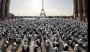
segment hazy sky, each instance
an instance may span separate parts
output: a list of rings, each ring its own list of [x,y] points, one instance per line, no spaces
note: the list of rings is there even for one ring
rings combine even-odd
[[[41,11],[42,5],[42,0],[11,0],[10,11],[12,13],[16,15],[29,16],[39,16]],[[59,15],[57,16],[64,15],[73,15],[73,0],[44,0],[44,7],[46,15],[52,16],[56,16]]]

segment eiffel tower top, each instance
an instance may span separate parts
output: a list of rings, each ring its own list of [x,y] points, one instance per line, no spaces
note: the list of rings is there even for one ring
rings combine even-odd
[[[44,9],[44,1],[42,0],[42,9]]]

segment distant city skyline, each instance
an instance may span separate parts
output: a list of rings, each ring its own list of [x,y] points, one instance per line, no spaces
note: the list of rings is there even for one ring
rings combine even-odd
[[[42,4],[42,0],[11,0],[10,9],[10,13],[12,13],[16,15],[23,16],[39,16],[41,12]],[[64,15],[69,16],[73,15],[73,0],[44,0],[44,6],[45,12],[47,16],[59,16]]]

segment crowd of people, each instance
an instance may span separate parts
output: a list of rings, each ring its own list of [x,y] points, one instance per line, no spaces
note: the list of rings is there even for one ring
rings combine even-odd
[[[49,19],[43,19],[33,20],[17,19],[11,19],[4,21],[0,22],[0,38],[2,41],[2,48],[1,48],[4,52],[7,49],[10,44],[12,44],[12,50],[10,51],[15,52],[17,51],[15,50],[19,49],[17,48],[21,46],[19,45],[22,44],[22,52],[27,52],[31,51],[29,50],[31,42],[32,42],[32,38],[34,42],[34,52],[42,52],[41,42],[44,41],[44,46],[45,44],[46,50],[48,52],[55,52],[68,51],[68,48],[71,47],[75,50],[74,51],[78,52],[82,52],[82,49],[81,51],[80,47],[86,50],[84,51],[87,51],[88,47],[88,24],[86,22],[76,21],[78,20],[65,19],[61,18],[63,19],[58,18],[58,19],[51,18]],[[42,39],[43,37],[43,41]]]

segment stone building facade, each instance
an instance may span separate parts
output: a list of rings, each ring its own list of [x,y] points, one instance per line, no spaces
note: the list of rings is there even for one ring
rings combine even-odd
[[[88,17],[87,11],[88,7],[88,0],[74,0],[73,4],[74,2],[73,6],[74,4],[74,13],[73,14],[75,15],[73,15],[75,19],[86,20]]]
[[[9,16],[9,12],[10,4],[10,0],[0,0],[0,19],[2,19],[3,20],[8,18]]]

